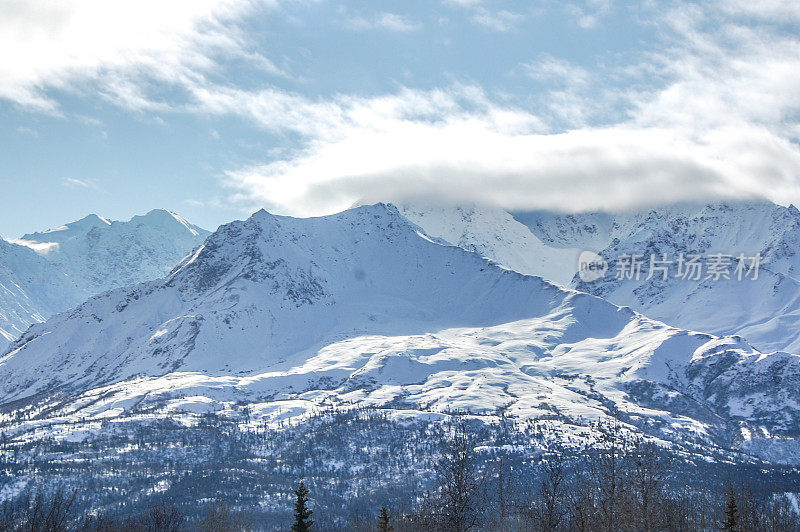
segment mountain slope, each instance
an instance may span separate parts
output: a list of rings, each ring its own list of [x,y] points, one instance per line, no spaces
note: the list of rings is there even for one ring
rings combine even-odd
[[[172,267],[208,236],[209,232],[194,225],[177,215],[165,210],[154,210],[142,216],[135,216],[126,222],[110,221],[95,215],[90,215],[82,219],[48,231],[26,235],[15,242],[41,251],[42,256],[60,268],[83,289],[87,297],[108,290],[134,284],[166,275]]]
[[[321,218],[293,219],[259,212],[248,220],[223,226],[165,279],[97,296],[74,310],[32,327],[0,361],[0,400],[5,410],[24,409],[30,416],[9,430],[19,438],[70,433],[80,424],[93,431],[101,419],[188,419],[207,410],[237,418],[246,407],[245,425],[303,417],[322,407],[376,406],[399,415],[419,416],[462,409],[485,415],[502,412],[563,425],[563,438],[579,437],[586,422],[619,410],[628,422],[664,439],[713,447],[736,448],[758,439],[758,452],[765,456],[800,434],[800,358],[786,354],[763,355],[739,338],[721,338],[678,330],[602,300],[502,268],[460,248],[437,244],[422,236],[393,206],[375,205]],[[765,434],[785,439],[763,441]]]
[[[403,207],[403,213],[429,235],[489,257],[521,273],[538,275],[632,308],[650,317],[681,328],[723,335],[735,334],[743,336],[760,350],[800,352],[800,252],[800,212],[793,207],[782,207],[766,202],[751,201],[714,204],[678,204],[657,209],[617,213],[562,214],[550,212],[516,212],[511,215],[495,209],[472,207]],[[752,256],[759,252],[762,257],[758,280],[689,281],[675,278],[675,265],[665,282],[658,275],[646,280],[650,254],[675,261],[681,253],[707,255],[717,253]],[[600,253],[611,265],[604,279],[585,283],[576,275],[578,257],[582,249]],[[644,262],[641,279],[615,279],[618,256],[640,254]]]
[[[617,304],[629,306],[651,317],[680,327],[722,335],[739,334],[761,350],[800,352],[800,283],[796,278],[800,261],[800,213],[792,207],[786,208],[764,203],[741,203],[698,206],[682,206],[619,217],[613,226],[609,243],[599,253],[609,261],[609,273],[602,279],[587,284],[576,277],[572,284],[576,288],[605,298]],[[728,279],[709,277],[707,268],[697,280],[678,278],[677,263],[671,263],[667,279],[658,274],[647,280],[650,254],[675,262],[680,255],[700,254],[705,262],[715,252],[732,255]],[[631,254],[642,254],[645,265],[640,279],[618,278],[619,258]],[[735,274],[738,254],[750,257],[757,253],[763,256],[757,277],[743,275],[740,281]]]
[[[128,222],[111,222],[94,214],[52,230],[26,235],[22,238],[10,241],[0,240],[0,352],[4,352],[8,343],[16,339],[33,323],[41,322],[55,314],[76,306],[91,296],[109,290],[164,276],[179,261],[201,242],[209,233],[166,211],[156,210],[144,216],[135,216]]]
[[[526,227],[505,211],[473,205],[452,207],[432,205],[406,204],[398,207],[403,216],[420,227],[429,236],[445,243],[454,245],[492,259],[520,273],[539,276],[565,286],[569,285],[575,272],[574,268],[580,249],[561,248],[546,245]]]
[[[7,344],[21,335],[33,321],[41,321],[54,314],[77,304],[82,300],[81,291],[69,277],[29,248],[13,244],[0,239],[0,353]]]

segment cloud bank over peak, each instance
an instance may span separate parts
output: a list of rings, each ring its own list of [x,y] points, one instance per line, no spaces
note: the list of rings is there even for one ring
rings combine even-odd
[[[738,132],[729,139],[717,139],[712,143],[692,140],[675,134],[672,129],[615,127],[574,130],[557,134],[518,130],[522,126],[536,124],[536,118],[519,111],[490,109],[482,113],[451,117],[439,122],[384,117],[386,127],[352,125],[336,140],[318,142],[304,153],[290,159],[245,168],[227,173],[227,182],[237,190],[235,199],[294,215],[314,215],[342,210],[361,198],[370,201],[401,201],[418,198],[433,198],[441,201],[489,203],[511,209],[549,208],[571,212],[593,210],[618,210],[645,204],[689,200],[700,197],[727,198],[762,197],[766,178],[777,195],[793,189],[792,170],[800,161],[791,146],[771,146],[772,137],[748,139]],[[751,144],[755,142],[768,153],[756,157]],[[750,143],[752,147],[733,160],[742,143]],[[769,169],[761,160],[771,160]]]
[[[321,0],[203,0],[188,2],[108,2],[77,0],[46,4],[1,0],[0,45],[20,52],[0,59],[0,98],[35,112],[60,113],[62,93],[102,99],[103,105],[162,124],[184,121],[178,132],[209,126],[207,149],[220,149],[207,157],[206,189],[190,192],[226,209],[266,209],[301,216],[336,212],[358,201],[403,201],[420,197],[452,202],[487,203],[511,209],[610,210],[701,198],[765,198],[783,204],[800,201],[800,11],[785,2],[729,0],[709,2],[653,1],[626,7],[606,0],[591,0],[536,6],[514,1],[446,0],[432,4],[397,4],[388,12],[367,4],[334,4]],[[90,176],[68,176],[64,188],[89,190]]]
[[[358,200],[399,201],[420,197],[494,204],[512,209],[611,210],[702,198],[765,198],[779,203],[800,202],[800,151],[798,147],[800,96],[800,42],[796,33],[774,28],[779,16],[792,25],[799,20],[776,4],[758,9],[745,3],[730,2],[704,8],[688,3],[665,10],[658,24],[667,44],[617,68],[593,72],[545,54],[519,67],[521,75],[552,84],[539,106],[531,109],[491,96],[475,85],[427,91],[404,88],[390,96],[354,99],[340,98],[325,103],[294,100],[290,116],[298,117],[297,124],[285,120],[278,128],[294,129],[307,137],[306,147],[282,159],[228,171],[224,182],[235,190],[234,200],[297,215],[314,215],[342,210]],[[619,120],[597,120],[598,106],[622,106]],[[552,117],[577,117],[560,127]],[[275,124],[255,113],[254,118],[271,129]]]

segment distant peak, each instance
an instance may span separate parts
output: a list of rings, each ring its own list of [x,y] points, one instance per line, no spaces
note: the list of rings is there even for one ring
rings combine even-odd
[[[173,212],[166,209],[158,208],[159,209],[154,209],[141,216],[142,218],[151,219],[176,219],[180,217]]]
[[[111,222],[107,219],[100,216],[96,214],[92,213],[74,222],[67,224],[69,226],[94,226],[111,225]]]
[[[73,230],[90,230],[96,227],[104,227],[111,226],[112,222],[96,214],[92,213],[78,220],[74,221],[53,229],[49,229],[40,234],[48,234],[68,231]]]
[[[252,221],[261,224],[266,224],[272,223],[276,220],[276,216],[269,212],[263,208],[262,208],[257,211],[251,215],[248,221]]]
[[[273,215],[263,208],[261,208],[252,215],[252,217],[265,218],[270,217],[274,216]]]
[[[181,226],[193,234],[198,235],[200,234],[197,227],[181,216],[167,209],[159,208],[150,211],[144,215],[135,216],[129,221],[136,223],[144,223],[151,226],[155,226],[164,228],[169,227]]]
[[[349,210],[358,211],[369,212],[377,214],[389,214],[393,215],[395,214],[399,215],[399,211],[397,207],[393,204],[389,203],[378,202],[371,204],[363,204]]]

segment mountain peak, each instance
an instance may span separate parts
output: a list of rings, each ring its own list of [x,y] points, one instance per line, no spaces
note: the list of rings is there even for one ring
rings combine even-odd
[[[92,228],[99,227],[111,226],[112,222],[96,214],[92,213],[78,220],[68,223],[56,228],[44,231],[39,234],[48,235],[56,233],[62,233],[74,231],[79,231],[83,232],[91,230]],[[29,240],[31,235],[26,235],[22,238],[25,240]]]
[[[79,226],[90,225],[94,226],[97,225],[111,225],[111,222],[109,220],[94,213],[90,213],[90,214],[79,220],[67,225],[81,225]]]
[[[161,229],[183,228],[196,236],[200,235],[203,230],[192,224],[187,220],[174,212],[164,209],[154,209],[145,214],[132,217],[129,223],[139,224],[140,223]]]
[[[262,208],[252,214],[249,219],[260,222],[267,221],[274,221],[277,217],[265,209]]]

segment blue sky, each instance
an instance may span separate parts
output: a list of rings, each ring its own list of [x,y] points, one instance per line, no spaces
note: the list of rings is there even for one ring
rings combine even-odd
[[[0,0],[0,46],[9,51],[0,57],[0,234],[8,239],[94,213],[121,220],[157,207],[168,208],[209,229],[262,207],[284,214],[311,215],[335,212],[361,199],[396,201],[431,196],[450,201],[483,201],[509,208],[604,209],[701,197],[765,197],[783,204],[800,200],[800,75],[800,4],[775,0],[707,2],[589,0],[585,2],[458,0],[332,2],[324,0],[224,0],[111,2],[75,0],[48,3]]]

